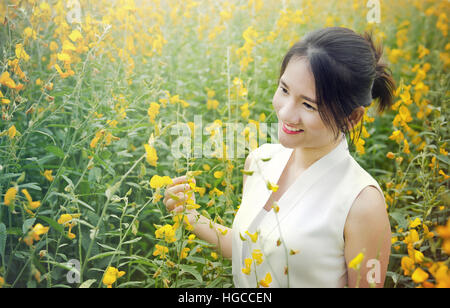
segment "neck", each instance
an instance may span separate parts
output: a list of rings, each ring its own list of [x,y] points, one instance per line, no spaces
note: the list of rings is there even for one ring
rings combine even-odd
[[[314,163],[333,150],[339,145],[342,140],[343,136],[341,134],[338,139],[327,145],[322,147],[307,148],[303,147],[299,148],[294,148],[292,166],[294,170],[305,170]]]

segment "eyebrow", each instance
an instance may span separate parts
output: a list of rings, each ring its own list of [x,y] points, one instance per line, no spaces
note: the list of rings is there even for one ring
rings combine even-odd
[[[314,100],[302,94],[301,94],[298,96],[313,103],[317,105],[317,102]],[[285,83],[283,79],[280,79],[280,83],[285,87],[288,89],[289,89],[289,86]]]

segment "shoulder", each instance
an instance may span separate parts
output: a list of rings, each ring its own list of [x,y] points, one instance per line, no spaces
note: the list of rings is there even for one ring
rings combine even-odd
[[[372,228],[388,223],[388,218],[384,196],[378,188],[372,185],[368,185],[362,189],[354,201],[349,211],[345,225],[345,230],[348,231],[361,229],[369,230]]]

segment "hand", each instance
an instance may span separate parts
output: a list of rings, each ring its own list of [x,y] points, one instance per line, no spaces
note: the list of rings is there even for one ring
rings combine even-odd
[[[195,195],[194,190],[190,187],[189,182],[190,181],[195,184],[195,179],[188,180],[187,176],[186,175],[172,179],[173,183],[167,186],[165,191],[164,196],[163,202],[169,212],[173,212],[177,214],[185,211],[186,216],[187,216],[190,223],[192,223],[192,218],[198,216],[198,212],[194,209],[187,209],[186,206],[188,199],[191,199],[195,204]]]

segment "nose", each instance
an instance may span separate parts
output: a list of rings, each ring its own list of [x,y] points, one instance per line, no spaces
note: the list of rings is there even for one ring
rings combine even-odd
[[[291,101],[293,100],[286,99],[286,100],[282,102],[278,111],[279,120],[289,125],[294,127],[298,127],[302,125],[299,124],[302,123],[301,118],[301,113],[299,108],[296,108],[296,103]]]

